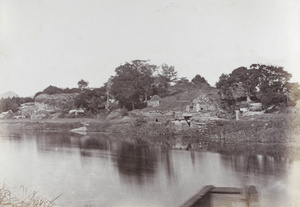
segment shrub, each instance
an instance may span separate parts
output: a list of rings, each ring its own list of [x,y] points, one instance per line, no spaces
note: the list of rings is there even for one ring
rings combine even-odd
[[[10,189],[4,184],[2,184],[2,186],[0,188],[0,205],[3,206],[37,206],[37,207],[41,206],[46,207],[50,207],[54,206],[54,201],[58,199],[60,197],[59,196],[52,200],[49,200],[45,198],[43,198],[37,195],[37,192],[27,193],[27,188],[24,188],[23,186],[19,189],[22,189],[23,193],[23,196],[18,197],[14,196]]]
[[[123,107],[120,112],[121,117],[127,116],[128,114],[128,110],[127,109]]]
[[[146,123],[147,123],[146,119],[142,117],[138,117],[140,118],[136,118],[133,122],[133,126],[136,127],[140,126]]]

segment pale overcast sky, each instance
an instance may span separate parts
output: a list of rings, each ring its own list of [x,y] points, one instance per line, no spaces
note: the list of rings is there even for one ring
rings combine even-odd
[[[249,66],[253,63],[260,63],[281,66],[293,74],[294,80],[300,82],[300,0],[142,0],[0,0],[0,94],[10,90],[22,96],[32,95],[50,85],[61,87],[77,87],[77,82],[81,79],[88,80],[91,87],[100,87],[110,76],[114,75],[114,69],[127,61],[138,59],[150,59],[152,63],[159,65],[163,63],[174,65],[180,77],[186,77],[190,79],[198,74],[206,78],[213,86],[222,73],[229,73],[234,69],[240,66]]]

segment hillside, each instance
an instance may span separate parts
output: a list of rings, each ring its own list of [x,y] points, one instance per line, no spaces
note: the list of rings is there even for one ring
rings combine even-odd
[[[155,96],[148,101],[148,107],[138,110],[131,111],[129,114],[133,116],[137,116],[139,115],[148,117],[151,119],[165,120],[182,119],[184,114],[189,114],[193,116],[193,119],[198,119],[199,117],[207,119],[223,118],[227,116],[225,111],[220,107],[220,100],[217,89],[209,86],[198,89],[192,89],[175,94],[159,99]]]
[[[155,107],[150,107],[146,108],[147,111],[152,110],[155,108],[155,110],[167,110],[182,111],[186,111],[188,106],[192,106],[199,102],[205,105],[218,105],[220,104],[220,100],[217,89],[212,87],[204,87],[206,88],[196,89],[190,90],[178,93],[161,99],[160,102],[159,106]]]

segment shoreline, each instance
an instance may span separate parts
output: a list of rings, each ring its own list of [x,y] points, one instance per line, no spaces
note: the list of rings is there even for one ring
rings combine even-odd
[[[42,119],[38,120],[26,119],[5,119],[0,120],[0,132],[19,130],[24,131],[53,131],[77,133],[70,130],[80,128],[86,126],[85,133],[95,133],[122,134],[130,136],[138,142],[155,143],[163,142],[169,144],[175,144],[174,136],[181,136],[181,144],[192,144],[197,145],[210,142],[245,143],[264,143],[268,144],[279,143],[300,146],[300,135],[299,130],[300,123],[299,118],[293,119],[281,115],[271,119],[238,120],[221,120],[211,123],[207,123],[206,127],[202,130],[187,127],[179,129],[168,121],[159,123],[156,123],[146,118],[136,117],[128,117],[121,119],[107,120],[103,119],[81,118]]]

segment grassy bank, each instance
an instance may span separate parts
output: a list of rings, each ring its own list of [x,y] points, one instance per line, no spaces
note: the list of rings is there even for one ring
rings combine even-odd
[[[300,120],[297,114],[283,114],[266,115],[246,120],[217,121],[214,123],[209,125],[207,130],[202,134],[202,139],[208,139],[218,141],[234,142],[245,143],[294,143],[299,144],[300,138],[300,133],[299,129],[300,125]]]
[[[11,119],[7,120],[1,120],[0,123],[0,131],[12,131],[16,130],[37,131],[68,131],[72,129],[77,128],[82,126],[81,120],[79,119],[52,119],[54,120],[46,119],[40,120],[20,119]]]
[[[84,122],[88,124],[87,129],[88,132],[96,132],[125,135],[138,142],[155,143],[165,143],[169,145],[174,145],[174,143],[179,141],[183,144],[198,144],[203,145],[203,143],[212,142],[243,143],[283,143],[300,145],[300,118],[297,113],[282,113],[278,114],[263,114],[257,117],[245,118],[241,120],[222,120],[210,122],[200,130],[193,128],[179,128],[167,121],[161,122],[154,122],[144,117],[126,117],[122,119],[113,120],[95,119],[65,119],[41,120],[37,121],[31,120],[0,120],[0,128],[2,131],[7,130],[11,131],[16,130],[53,131],[69,131],[72,129],[82,127]],[[180,133],[180,139],[173,137]]]
[[[37,192],[28,193],[27,189],[22,186],[21,188],[20,186],[21,195],[15,195],[11,190],[6,184],[2,184],[0,187],[0,206],[13,206],[18,207],[16,206],[25,207],[51,207],[55,205],[55,201],[58,197],[52,200],[49,200],[45,198],[40,197],[37,193]]]

